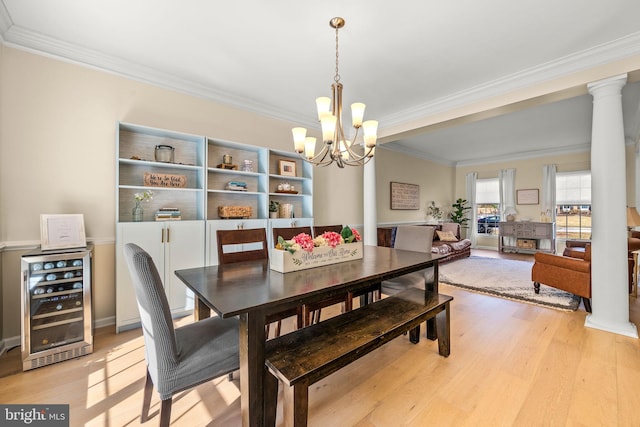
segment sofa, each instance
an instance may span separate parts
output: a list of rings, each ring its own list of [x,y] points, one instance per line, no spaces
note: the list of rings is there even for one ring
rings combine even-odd
[[[440,259],[439,264],[470,256],[471,252],[471,241],[468,239],[461,239],[461,232],[460,225],[456,223],[441,223],[439,224],[419,224],[420,226],[433,227],[434,229],[432,245],[432,253],[444,255],[444,258]],[[378,227],[378,246],[394,247],[395,239],[395,235],[397,227],[392,226],[388,227]]]

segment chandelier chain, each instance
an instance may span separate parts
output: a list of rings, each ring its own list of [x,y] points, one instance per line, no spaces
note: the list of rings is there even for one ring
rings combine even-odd
[[[338,35],[339,29],[340,28],[336,27],[336,53],[335,55],[336,59],[336,63],[334,80],[337,84],[340,80],[339,67],[339,39]]]

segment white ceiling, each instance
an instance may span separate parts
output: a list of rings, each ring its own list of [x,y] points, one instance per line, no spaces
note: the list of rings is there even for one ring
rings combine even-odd
[[[234,2],[155,0],[0,0],[0,34],[5,45],[33,51],[117,73],[128,77],[312,127],[316,126],[314,98],[328,95],[335,68],[335,34],[327,23],[334,15],[346,18],[346,27],[340,31],[340,73],[345,92],[345,105],[358,100],[367,103],[366,117],[380,120],[380,133],[388,142],[395,139],[388,129],[430,115],[572,73],[640,54],[640,0],[511,0],[403,1],[365,0],[308,2],[297,0],[240,0]],[[545,152],[588,148],[590,138],[591,100],[589,94],[549,104],[528,108],[494,118],[445,126],[384,145],[452,165]],[[639,91],[634,83],[623,90],[626,136],[637,140]]]

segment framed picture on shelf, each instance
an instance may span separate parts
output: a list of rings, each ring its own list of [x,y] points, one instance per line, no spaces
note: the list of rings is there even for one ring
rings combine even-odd
[[[42,250],[47,250],[71,248],[86,247],[86,241],[83,214],[65,214],[55,215],[41,214],[40,218],[41,230],[41,246]]]
[[[285,176],[290,176],[295,177],[296,175],[296,162],[294,161],[284,160],[280,159],[278,163],[278,170],[280,175]]]

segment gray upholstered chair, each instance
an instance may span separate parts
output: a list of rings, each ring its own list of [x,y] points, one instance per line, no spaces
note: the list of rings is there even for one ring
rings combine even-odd
[[[167,299],[158,271],[150,255],[137,245],[129,243],[124,246],[124,253],[132,278],[141,319],[145,348],[145,356],[147,363],[147,372],[144,392],[141,422],[146,422],[149,416],[149,408],[154,384],[161,400],[160,426],[168,426],[170,421],[172,396],[179,392],[227,374],[239,369],[239,322],[236,318],[230,319],[210,318],[174,329]]]
[[[431,253],[434,232],[434,228],[429,226],[397,226],[394,247],[396,249],[412,251],[424,253]],[[416,287],[424,289],[426,282],[430,282],[434,280],[433,267],[381,282],[381,292],[386,295],[393,295],[401,291],[410,287]]]

